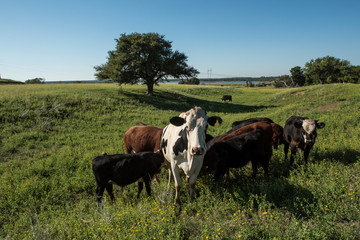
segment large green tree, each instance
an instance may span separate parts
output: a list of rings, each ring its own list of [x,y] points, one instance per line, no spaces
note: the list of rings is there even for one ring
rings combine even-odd
[[[134,33],[127,35],[124,32],[119,39],[116,39],[116,49],[108,52],[108,59],[106,63],[99,66],[94,67],[97,72],[95,75],[99,80],[111,79],[121,84],[130,84],[143,83],[147,85],[147,92],[149,95],[153,95],[153,85],[165,81],[168,77],[181,78],[195,77],[199,72],[196,69],[187,65],[187,57],[185,54],[172,50],[172,42],[164,39],[164,36],[157,33]]]
[[[350,62],[346,60],[342,60],[331,56],[327,56],[322,58],[318,58],[314,60],[312,59],[305,64],[304,73],[306,79],[306,83],[310,85],[310,84],[314,84],[321,83],[319,84],[329,83],[342,82],[345,76],[351,67]]]
[[[293,67],[290,71],[291,75],[291,79],[294,86],[304,86],[305,82],[305,77],[303,71],[303,69],[299,66],[295,66],[297,67]]]

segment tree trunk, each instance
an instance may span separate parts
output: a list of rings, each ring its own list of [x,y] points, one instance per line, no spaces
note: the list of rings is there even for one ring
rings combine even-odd
[[[147,81],[147,95],[152,96],[153,96],[153,86],[155,84],[151,81]]]

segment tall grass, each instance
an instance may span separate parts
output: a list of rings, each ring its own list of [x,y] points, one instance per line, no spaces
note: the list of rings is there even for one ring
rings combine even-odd
[[[161,85],[155,88],[155,97],[147,97],[143,86],[118,86],[114,84],[60,84],[54,85],[0,86],[0,237],[6,239],[214,239],[360,239],[360,145],[360,89],[359,85],[345,84],[304,87],[296,89],[245,88],[241,87]],[[282,126],[290,115],[307,116],[325,122],[327,127],[318,131],[317,141],[310,154],[311,161],[305,166],[299,153],[292,167],[285,159],[281,148],[274,152],[270,167],[270,177],[266,178],[261,173],[253,180],[249,167],[231,170],[229,182],[214,183],[210,175],[200,176],[196,184],[197,196],[193,201],[189,200],[186,186],[182,191],[180,206],[173,206],[173,186],[167,187],[167,172],[163,170],[160,184],[152,183],[153,196],[148,198],[144,192],[137,200],[135,183],[123,188],[115,187],[117,202],[112,205],[106,194],[103,205],[97,206],[95,202],[95,182],[91,168],[91,159],[104,151],[108,153],[124,153],[123,134],[130,126],[137,125],[139,121],[162,127],[168,124],[168,119],[194,106],[201,106],[211,115],[221,116],[225,122],[218,128],[209,127],[209,133],[215,136],[226,132],[234,121],[252,117],[269,117]],[[231,94],[234,98],[232,103],[223,103],[219,100],[223,94]]]

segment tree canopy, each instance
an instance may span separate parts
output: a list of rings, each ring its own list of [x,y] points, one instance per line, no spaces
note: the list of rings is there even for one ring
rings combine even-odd
[[[316,84],[320,83],[321,84],[329,83],[354,82],[356,78],[359,79],[359,74],[358,76],[354,76],[350,62],[346,60],[342,60],[331,56],[327,56],[322,58],[318,58],[314,60],[312,59],[305,64],[304,73],[306,80],[306,85]]]
[[[29,79],[24,82],[27,84],[41,84],[45,83],[45,79],[43,78],[36,78],[32,79]]]
[[[199,73],[196,69],[187,65],[187,56],[183,53],[172,50],[172,42],[165,40],[164,35],[160,35],[157,33],[135,33],[127,35],[124,32],[119,39],[116,39],[116,49],[108,52],[108,58],[106,63],[98,66],[94,67],[97,72],[95,75],[99,80],[111,79],[121,84],[130,84],[143,83],[147,85],[147,92],[149,95],[153,95],[153,85],[167,80],[168,77],[183,78],[194,77]]]
[[[200,84],[200,80],[198,78],[194,77],[192,78],[191,78],[184,80],[185,79],[180,80],[178,84],[185,84],[194,85],[198,85]]]

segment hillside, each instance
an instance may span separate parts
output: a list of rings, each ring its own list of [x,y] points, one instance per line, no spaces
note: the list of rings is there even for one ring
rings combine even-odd
[[[45,84],[20,86],[8,85],[0,86],[0,213],[0,237],[6,239],[227,239],[360,239],[360,209],[360,86],[351,84],[320,85],[293,89],[286,89],[204,86],[161,85],[155,88],[154,97],[145,96],[145,87],[141,85],[93,84]],[[223,123],[219,128],[209,127],[208,132],[215,137],[229,130],[233,121],[254,117],[268,117],[283,126],[287,118],[293,115],[306,116],[326,123],[325,129],[318,130],[317,141],[310,154],[311,160],[306,166],[298,153],[293,166],[284,160],[283,146],[274,151],[270,166],[270,177],[264,177],[260,168],[256,179],[251,179],[251,170],[247,167],[231,170],[229,182],[214,183],[211,174],[199,177],[196,185],[197,197],[192,201],[188,200],[187,187],[182,188],[181,206],[173,206],[174,194],[174,183],[167,189],[167,172],[163,169],[160,176],[160,184],[152,183],[153,197],[148,198],[144,191],[136,200],[137,184],[132,184],[122,188],[115,186],[116,205],[110,202],[107,193],[102,205],[98,207],[95,201],[95,182],[91,167],[92,158],[99,155],[104,151],[109,154],[124,153],[123,135],[126,130],[142,121],[148,124],[163,127],[167,125],[170,118],[195,106],[205,108],[209,116],[216,115],[223,119]],[[232,95],[232,103],[223,103],[219,100],[224,93]]]
[[[0,79],[0,85],[3,84],[24,84],[24,82],[12,80],[10,79]]]

